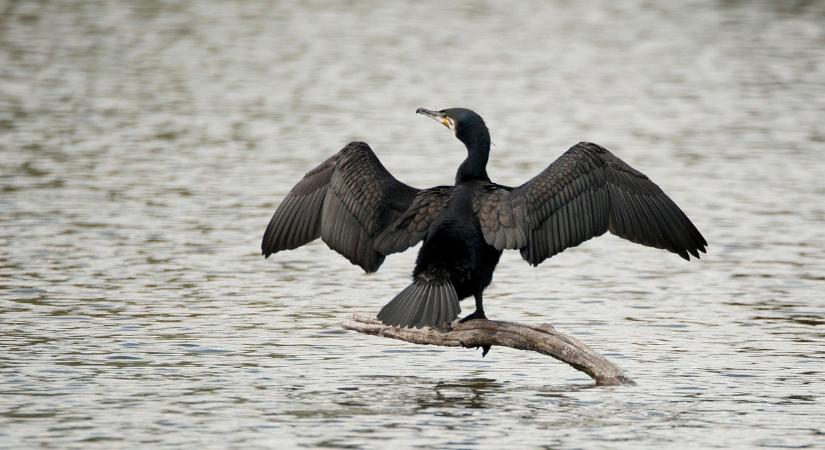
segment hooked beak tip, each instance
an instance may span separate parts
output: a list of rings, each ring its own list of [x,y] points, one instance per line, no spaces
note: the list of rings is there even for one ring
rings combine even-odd
[[[430,110],[425,108],[419,108],[416,110],[416,114],[420,114],[431,118],[436,120],[440,120],[440,118],[441,114],[439,112]]]

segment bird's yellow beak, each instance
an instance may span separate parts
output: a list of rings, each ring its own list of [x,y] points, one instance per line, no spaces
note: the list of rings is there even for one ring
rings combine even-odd
[[[442,112],[434,111],[423,108],[418,108],[416,111],[417,114],[421,114],[425,116],[429,117],[437,121],[449,129],[454,130],[454,122],[451,118],[447,116]]]

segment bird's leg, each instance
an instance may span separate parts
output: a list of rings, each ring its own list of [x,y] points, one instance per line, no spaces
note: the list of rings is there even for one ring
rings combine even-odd
[[[477,319],[487,319],[483,309],[482,301],[482,293],[477,293],[479,294],[474,294],[476,309],[474,312],[460,320],[459,323],[463,323],[470,320]],[[482,351],[482,357],[486,356],[491,348],[491,345],[487,344],[481,345]]]
[[[461,319],[460,319],[459,323],[463,323],[470,320],[477,319],[487,319],[486,315],[485,315],[482,303],[482,293],[477,293],[479,294],[474,294],[476,309],[473,313]]]

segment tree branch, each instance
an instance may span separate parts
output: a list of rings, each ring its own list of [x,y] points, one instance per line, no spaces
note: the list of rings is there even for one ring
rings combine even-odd
[[[484,345],[501,346],[522,350],[534,351],[549,356],[566,363],[590,376],[599,386],[610,385],[633,384],[632,380],[624,375],[621,369],[583,343],[572,337],[555,330],[552,326],[545,324],[537,326],[502,321],[480,320],[471,320],[464,323],[453,322],[448,328],[404,328],[386,325],[373,316],[365,314],[354,314],[352,319],[343,323],[343,328],[367,334],[397,339],[417,344],[472,348]]]

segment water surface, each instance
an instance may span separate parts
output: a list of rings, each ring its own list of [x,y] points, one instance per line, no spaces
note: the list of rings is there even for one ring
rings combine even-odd
[[[432,2],[0,2],[0,446],[5,448],[256,447],[444,448],[819,447],[825,446],[825,299],[825,202],[825,130],[825,9],[820,2]],[[258,254],[261,235],[274,208],[302,174],[352,140],[367,140],[397,178],[419,187],[450,183],[465,150],[445,129],[413,113],[418,108],[471,107],[485,116],[495,143],[488,172],[497,182],[514,185],[526,181],[578,140],[598,141],[658,182],[691,217],[710,243],[708,256],[695,263],[610,236],[596,239],[531,269],[515,251],[505,254],[485,299],[490,317],[552,325],[581,339],[613,360],[638,382],[633,386],[594,388],[588,377],[547,357],[497,347],[483,360],[478,351],[419,346],[343,331],[338,324],[355,312],[375,312],[406,285],[416,252],[390,257],[378,273],[367,276],[319,242],[265,260]]]

